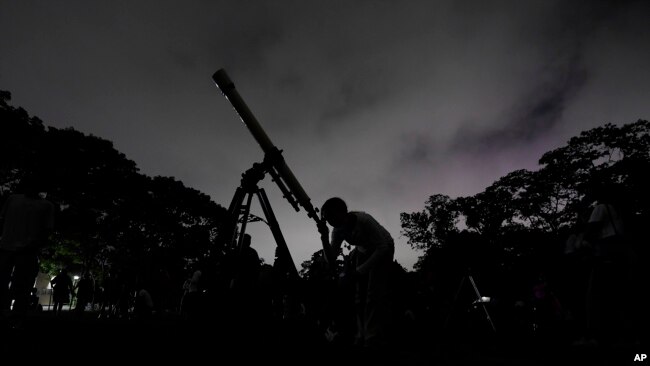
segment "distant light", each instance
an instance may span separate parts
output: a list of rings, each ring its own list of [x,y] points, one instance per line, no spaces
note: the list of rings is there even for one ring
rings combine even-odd
[[[487,303],[491,301],[491,298],[489,297],[483,296],[482,298],[481,296],[480,302],[485,303]]]
[[[74,275],[76,276],[73,276],[74,281],[75,280],[79,280],[80,277],[78,275]]]

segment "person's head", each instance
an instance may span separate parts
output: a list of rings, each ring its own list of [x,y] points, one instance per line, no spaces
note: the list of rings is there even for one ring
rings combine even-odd
[[[321,215],[324,220],[333,227],[337,228],[345,225],[348,212],[347,204],[339,197],[334,197],[327,200],[323,205],[321,209]]]

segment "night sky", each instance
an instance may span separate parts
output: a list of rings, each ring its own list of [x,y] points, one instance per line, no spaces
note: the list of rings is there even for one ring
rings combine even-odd
[[[225,68],[238,89],[318,208],[331,196],[344,197],[351,209],[366,211],[377,218],[396,239],[396,259],[409,270],[419,254],[409,249],[400,233],[399,213],[420,211],[429,195],[440,193],[453,197],[473,195],[514,169],[537,169],[542,153],[563,145],[578,132],[607,123],[622,124],[650,118],[650,1],[545,1],[111,1],[0,1],[0,89],[12,92],[12,105],[21,106],[53,127],[69,127],[113,141],[116,148],[135,161],[143,174],[172,176],[211,196],[214,201],[227,207],[243,172],[263,157],[262,151],[210,77],[218,68]],[[295,213],[268,177],[264,184],[297,266],[321,247],[315,225],[303,212]],[[273,262],[274,239],[263,223],[253,223],[250,229],[254,246],[267,263]]]

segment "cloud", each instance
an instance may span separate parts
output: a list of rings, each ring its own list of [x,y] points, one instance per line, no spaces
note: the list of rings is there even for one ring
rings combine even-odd
[[[0,43],[0,82],[14,94],[14,102],[56,127],[70,126],[111,140],[148,174],[175,176],[189,186],[208,192],[219,204],[228,205],[242,172],[262,158],[262,151],[209,78],[216,69],[225,67],[246,102],[278,147],[317,206],[332,195],[348,197],[356,208],[369,210],[399,238],[399,212],[420,210],[429,194],[467,195],[477,193],[500,176],[514,169],[533,168],[542,153],[563,143],[582,130],[607,122],[624,123],[648,117],[650,86],[650,34],[648,1],[528,1],[524,2],[426,1],[231,2],[118,1],[104,4],[8,2],[0,13],[0,30],[7,41]],[[300,262],[319,248],[310,222],[287,206],[271,182],[267,190],[289,243]],[[405,250],[404,238],[398,239],[399,257],[415,259],[416,255]]]
[[[356,74],[350,75],[345,79],[329,94],[325,103],[322,118],[323,122],[328,123],[342,120],[349,115],[357,111],[367,110],[373,107],[382,100],[389,97],[382,85],[382,81],[385,80],[385,72],[381,71],[381,66],[370,66],[358,71]]]
[[[491,128],[476,131],[466,124],[458,130],[450,145],[451,151],[473,151],[477,153],[509,148],[513,145],[525,146],[531,142],[551,132],[561,121],[565,110],[585,86],[588,80],[588,74],[579,56],[573,56],[559,65],[550,66],[540,72],[540,79],[530,81],[532,85],[523,85],[521,94],[507,112],[492,120],[490,124]],[[543,76],[550,73],[549,77]],[[490,120],[489,115],[485,118]]]

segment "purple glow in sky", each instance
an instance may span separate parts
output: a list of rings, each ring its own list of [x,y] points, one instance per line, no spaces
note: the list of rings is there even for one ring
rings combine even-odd
[[[383,223],[397,241],[396,260],[409,269],[418,258],[400,235],[399,213],[421,210],[429,195],[440,193],[456,197],[476,194],[510,171],[523,168],[534,170],[542,153],[560,146],[581,131],[607,123],[623,124],[650,118],[650,3],[646,1],[408,1],[273,1],[162,1],[60,2],[0,1],[0,89],[12,91],[13,103],[55,127],[69,127],[110,140],[147,175],[173,176],[227,207],[243,172],[262,158],[263,153],[210,78],[217,69],[224,67],[255,114],[317,207],[332,195],[344,198],[352,209],[367,211]],[[321,247],[314,223],[303,213],[295,213],[268,177],[265,186],[297,266]],[[254,245],[268,264],[273,260],[274,242],[263,223],[254,223],[250,229]]]

